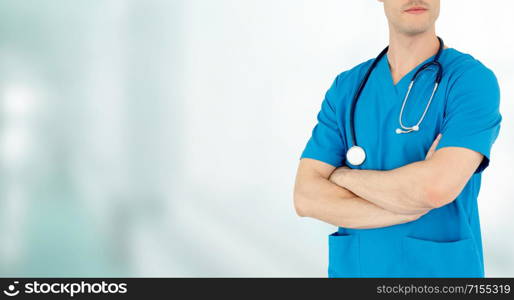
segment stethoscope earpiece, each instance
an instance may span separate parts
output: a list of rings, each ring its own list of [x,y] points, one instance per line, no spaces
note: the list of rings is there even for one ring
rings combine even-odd
[[[396,134],[408,133],[414,131],[419,131],[419,126],[417,125],[414,126],[409,128],[405,128],[408,130],[403,130],[399,128],[397,128],[395,132],[396,132]]]

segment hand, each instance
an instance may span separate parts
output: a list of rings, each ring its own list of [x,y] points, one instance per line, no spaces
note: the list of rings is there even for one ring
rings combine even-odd
[[[434,152],[435,152],[435,148],[436,148],[442,136],[442,135],[440,132],[434,141],[426,155],[425,161],[426,160],[430,159]]]

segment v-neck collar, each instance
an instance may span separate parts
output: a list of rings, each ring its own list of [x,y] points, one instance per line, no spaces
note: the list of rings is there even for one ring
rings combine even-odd
[[[382,63],[383,69],[386,74],[388,84],[393,87],[396,91],[403,90],[403,88],[407,83],[405,82],[410,82],[416,71],[422,66],[435,58],[436,54],[433,55],[422,62],[415,67],[406,74],[395,84],[393,79],[391,70],[389,65],[388,54],[387,52],[383,57],[379,63]],[[440,60],[445,51],[452,48],[448,47],[443,49],[441,55],[438,60]]]

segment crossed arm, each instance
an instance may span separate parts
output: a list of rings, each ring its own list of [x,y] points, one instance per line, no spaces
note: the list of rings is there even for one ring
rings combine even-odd
[[[483,158],[482,154],[466,148],[458,147],[445,147],[435,151],[440,135],[432,145],[426,156],[425,160],[412,163],[392,170],[384,171],[350,169],[346,167],[336,168],[328,164],[316,160],[305,158],[300,161],[294,189],[294,203],[297,214],[303,217],[311,217],[338,226],[350,228],[377,228],[414,221],[432,209],[440,207],[451,202],[456,198],[479,165]]]

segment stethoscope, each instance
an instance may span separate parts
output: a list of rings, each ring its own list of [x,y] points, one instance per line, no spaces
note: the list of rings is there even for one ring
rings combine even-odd
[[[437,37],[440,44],[439,49],[433,61],[427,62],[416,71],[410,83],[401,108],[399,116],[399,123],[402,128],[397,128],[395,132],[398,134],[407,133],[414,131],[419,131],[419,126],[423,120],[430,105],[441,80],[443,70],[442,66],[438,61],[444,47],[444,41],[439,37]],[[431,66],[436,66],[438,70],[433,90],[429,100],[421,117],[414,126],[405,126],[402,122],[403,111],[409,95],[416,79],[419,73]],[[347,151],[346,156],[347,161],[353,165],[360,165],[366,160],[366,154],[363,148],[357,145],[356,140],[354,117],[356,104],[367,82],[372,71],[383,56],[387,53],[389,46],[387,46],[377,57],[373,62],[360,83],[359,87],[353,98],[350,115],[350,120],[352,144],[353,146]]]

